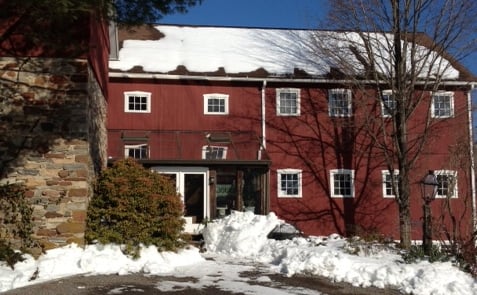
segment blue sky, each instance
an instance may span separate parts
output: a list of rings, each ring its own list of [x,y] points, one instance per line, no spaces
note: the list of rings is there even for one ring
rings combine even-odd
[[[163,18],[161,23],[176,24],[205,25],[216,25],[240,27],[295,28],[317,28],[319,22],[327,12],[327,6],[328,0],[204,0],[201,5],[190,8],[187,14],[170,15]]]
[[[288,28],[300,28],[304,29],[319,28],[319,24],[327,14],[328,10],[328,0],[204,0],[201,5],[190,8],[188,14],[177,14],[164,17],[160,22],[166,24],[207,25],[242,27]],[[477,75],[477,52],[472,55],[463,62],[470,71]]]

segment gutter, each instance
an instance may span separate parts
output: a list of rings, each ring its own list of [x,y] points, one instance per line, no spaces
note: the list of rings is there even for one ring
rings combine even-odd
[[[264,82],[264,78],[252,77],[211,76],[191,75],[175,75],[151,73],[141,73],[119,72],[113,72],[109,71],[109,78],[121,78],[144,79],[182,80],[214,81],[219,81],[256,82]],[[299,79],[276,77],[266,77],[268,82],[295,83],[305,83],[328,84],[345,84],[356,83],[356,80],[348,79],[341,79],[341,80],[321,78],[297,78]],[[465,81],[442,81],[440,85],[457,86],[468,86],[469,84],[474,85],[473,82]],[[373,80],[362,80],[359,82],[368,84],[372,83],[374,84],[377,82]],[[430,83],[422,82],[415,85],[424,85]],[[386,84],[388,81],[377,81],[382,84]]]
[[[266,101],[266,92],[267,80],[263,80],[261,91],[261,125],[262,131],[261,135],[262,147],[260,148],[266,149],[266,109],[265,105]]]
[[[475,88],[476,90],[476,84],[471,84],[471,87],[467,95],[468,110],[469,130],[469,143],[470,153],[469,151],[471,167],[470,169],[471,179],[471,192],[472,214],[472,219],[473,233],[477,232],[477,215],[476,192],[475,169],[474,153],[473,134],[472,106],[472,93]]]

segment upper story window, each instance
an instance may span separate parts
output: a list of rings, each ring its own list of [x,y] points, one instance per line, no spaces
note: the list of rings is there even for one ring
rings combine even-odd
[[[136,145],[126,145],[124,146],[125,156],[126,158],[143,159],[148,159],[149,157],[149,152],[148,145],[146,144],[138,144]]]
[[[346,117],[351,116],[352,112],[352,99],[351,90],[347,89],[329,89],[329,101],[328,105],[329,111],[329,115],[333,117]]]
[[[345,198],[350,197],[354,197],[354,170],[344,169],[334,169],[330,171],[330,179],[331,197]]]
[[[433,118],[449,118],[454,116],[454,96],[453,92],[438,91],[433,93],[432,95],[431,114]]]
[[[278,197],[282,197],[301,198],[302,196],[302,171],[297,169],[279,169],[277,171],[278,193]]]
[[[385,117],[391,117],[394,113],[396,109],[396,102],[391,90],[386,90],[382,92],[382,98],[381,102],[382,116]]]
[[[388,170],[382,170],[382,181],[383,197],[386,198],[394,198],[396,197],[395,188],[397,188],[398,182],[399,171],[398,170],[394,170],[392,175]]]
[[[223,146],[212,146],[208,145],[202,147],[202,159],[213,160],[217,160],[226,159],[227,153],[227,147]]]
[[[434,172],[436,176],[438,185],[437,188],[436,198],[457,198],[457,172],[449,170],[438,170]]]
[[[205,94],[204,97],[204,114],[221,115],[225,115],[229,113],[229,95],[223,94]]]
[[[294,88],[277,88],[276,91],[276,109],[277,115],[282,116],[296,116],[300,115],[300,89]]]
[[[125,92],[124,95],[124,101],[125,99],[124,108],[125,112],[151,113],[151,93],[147,92],[137,91],[133,91],[131,92]]]

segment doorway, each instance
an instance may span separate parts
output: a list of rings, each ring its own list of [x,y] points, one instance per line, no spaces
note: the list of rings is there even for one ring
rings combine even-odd
[[[208,179],[208,169],[203,167],[151,167],[152,170],[168,177],[175,183],[177,192],[180,194],[184,207],[184,216],[191,218],[192,223],[200,223],[209,217],[208,202],[208,188],[206,180]]]

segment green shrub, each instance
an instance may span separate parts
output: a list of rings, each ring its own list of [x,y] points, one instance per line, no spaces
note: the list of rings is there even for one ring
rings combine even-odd
[[[413,245],[410,249],[402,254],[403,259],[407,263],[414,263],[422,260],[426,260],[430,262],[444,262],[449,261],[451,257],[444,251],[439,247],[435,245],[432,245],[431,251],[429,256],[426,255],[422,245]]]
[[[8,243],[13,242],[18,245],[21,250],[33,246],[34,243],[31,236],[33,231],[33,227],[32,214],[33,210],[31,206],[28,202],[25,196],[25,187],[21,184],[8,184],[0,186],[0,240],[8,242]]]
[[[4,261],[13,269],[14,264],[24,260],[22,253],[26,251],[29,247],[34,247],[35,243],[32,238],[33,227],[32,214],[33,210],[31,206],[28,202],[25,196],[25,187],[21,184],[6,184],[0,186],[0,261]]]
[[[182,231],[184,225],[183,212],[183,205],[174,185],[168,178],[144,168],[132,159],[117,161],[112,167],[105,170],[100,176],[96,183],[93,197],[88,208],[85,238],[88,243],[98,242],[104,244],[112,243],[126,246],[125,253],[138,257],[140,244],[145,246],[154,245],[160,250],[175,250],[179,247],[183,246]]]
[[[14,265],[18,262],[24,261],[25,259],[20,252],[16,251],[8,244],[4,240],[0,240],[0,261],[4,261],[13,269],[14,269]]]

